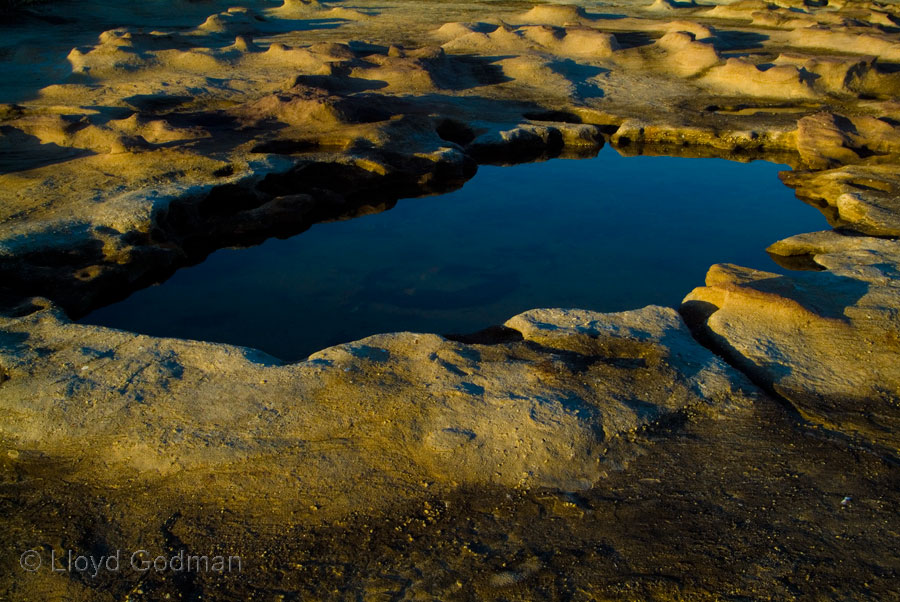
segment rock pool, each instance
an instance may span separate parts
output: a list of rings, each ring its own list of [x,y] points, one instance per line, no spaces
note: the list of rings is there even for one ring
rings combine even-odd
[[[223,249],[212,254],[202,264],[180,271],[161,285],[138,291],[124,301],[95,310],[82,321],[155,335],[204,340],[255,347],[286,360],[300,359],[319,349],[381,332],[408,331],[451,333],[472,333],[533,307],[573,307],[602,311],[619,311],[654,304],[676,306],[691,289],[701,285],[710,263],[728,262],[771,271],[780,271],[764,250],[779,238],[827,227],[822,214],[797,199],[776,177],[786,166],[760,161],[741,163],[723,160],[648,156],[624,157],[608,146],[595,159],[557,160],[506,167],[484,166],[462,189],[441,196],[402,200],[391,210],[346,221],[317,224],[304,233],[287,240],[272,240],[251,249]]]

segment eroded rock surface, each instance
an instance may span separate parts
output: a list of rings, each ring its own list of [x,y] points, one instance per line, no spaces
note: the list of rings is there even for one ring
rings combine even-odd
[[[30,600],[229,599],[890,599],[900,570],[896,543],[900,312],[897,181],[900,158],[900,11],[894,4],[868,0],[679,2],[671,0],[560,4],[259,0],[244,2],[167,3],[50,3],[16,14],[0,45],[0,459],[4,540],[2,598]],[[430,334],[387,334],[325,350],[297,365],[225,345],[160,339],[74,324],[69,319],[155,281],[219,248],[299,233],[314,223],[389,209],[397,199],[452,190],[474,174],[477,164],[593,155],[607,140],[621,152],[775,160],[794,167],[783,176],[799,197],[820,207],[839,231],[798,235],[769,248],[782,265],[820,270],[785,275],[717,265],[681,308],[700,346],[673,309],[653,308],[608,315],[575,310],[533,310],[510,319],[506,326],[451,340]],[[155,553],[244,554],[247,574],[25,572],[18,563],[26,548],[57,553],[147,549]]]
[[[894,163],[874,163],[863,165],[851,165],[820,171],[782,172],[782,179],[788,185],[796,189],[797,196],[820,208],[833,226],[852,230],[869,235],[895,237],[900,235],[900,175]]]
[[[898,268],[900,264],[900,242],[828,232],[794,237],[771,246],[770,253],[783,256],[807,256],[827,270],[819,272],[804,272],[786,276],[727,265],[712,266],[705,285],[686,296],[683,311],[725,356],[792,403],[805,417],[835,430],[858,435],[870,441],[890,448],[896,453],[900,446],[897,409],[900,395],[900,329]]]
[[[749,403],[758,393],[745,379],[694,341],[675,310],[652,307],[610,316],[580,311],[540,310],[512,318],[507,326],[522,329],[517,341],[491,345],[465,345],[433,335],[405,333],[377,336],[318,352],[302,363],[283,366],[262,354],[220,345],[156,339],[70,323],[50,309],[4,322],[2,363],[7,377],[0,394],[7,415],[1,436],[11,450],[80,464],[67,478],[85,483],[116,482],[122,478],[178,483],[189,491],[215,478],[220,495],[238,485],[274,497],[286,485],[304,492],[291,503],[319,503],[323,515],[377,507],[394,493],[425,483],[556,487],[567,490],[588,489],[601,476],[604,451],[620,436],[686,410],[720,412]]]
[[[124,7],[95,23],[144,19],[152,27],[113,26],[73,49],[45,41],[60,53],[50,64],[62,74],[51,85],[26,69],[24,56],[10,55],[0,136],[3,206],[0,222],[0,247],[11,297],[48,296],[77,316],[111,297],[110,291],[144,285],[224,244],[257,242],[269,234],[301,192],[305,214],[333,216],[335,200],[347,201],[346,190],[334,190],[334,179],[311,186],[305,177],[290,179],[305,164],[329,172],[349,163],[358,171],[341,179],[370,181],[388,198],[425,194],[461,183],[474,172],[465,160],[500,163],[596,152],[605,132],[629,152],[649,146],[685,155],[715,153],[738,158],[769,157],[818,169],[896,154],[898,136],[891,122],[900,74],[892,69],[894,8],[879,5],[823,6],[729,3],[714,7],[683,3],[619,3],[620,13],[597,13],[579,6],[541,5],[525,12],[518,4],[460,5],[429,3],[414,11],[362,1],[354,5],[290,1],[279,7],[260,1],[237,7],[209,5],[210,16],[186,9],[182,27],[169,26]],[[281,235],[302,231],[309,219],[283,225]],[[867,36],[864,57],[847,40]],[[277,190],[260,184],[273,177],[284,183]]]

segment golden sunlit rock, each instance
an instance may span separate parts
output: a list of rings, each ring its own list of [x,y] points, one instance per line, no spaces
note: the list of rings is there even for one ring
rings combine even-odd
[[[881,0],[628,0],[566,3],[294,0],[107,2],[0,2],[0,311],[0,477],[4,541],[0,598],[14,600],[751,600],[864,600],[897,596],[900,398],[900,6]],[[291,364],[251,349],[210,342],[167,339],[76,323],[78,318],[223,249],[296,235],[314,224],[380,212],[401,198],[439,194],[459,188],[483,165],[593,156],[607,143],[621,153],[773,161],[791,166],[781,180],[825,214],[834,231],[795,234],[767,249],[788,274],[717,263],[677,309],[654,306],[607,314],[578,309],[531,309],[476,334],[385,333],[322,350]],[[622,254],[646,245],[637,235]]]

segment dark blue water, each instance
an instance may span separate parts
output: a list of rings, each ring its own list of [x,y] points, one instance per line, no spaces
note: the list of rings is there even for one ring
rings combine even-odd
[[[137,292],[124,301],[95,311],[82,321],[155,335],[215,341],[256,347],[283,359],[298,359],[324,347],[381,332],[404,331],[468,333],[502,322],[520,311],[538,307],[572,307],[614,312],[654,304],[676,306],[691,289],[702,284],[709,265],[723,261],[780,272],[764,250],[773,241],[798,233],[828,228],[820,212],[801,202],[776,177],[785,166],[762,162],[743,164],[714,159],[686,159],[666,157],[623,157],[606,147],[595,160],[560,160],[509,167],[483,167],[462,190],[442,196],[401,201],[391,211],[347,221],[320,224],[289,240],[272,240],[252,249],[216,251],[201,265],[179,271],[165,283]]]

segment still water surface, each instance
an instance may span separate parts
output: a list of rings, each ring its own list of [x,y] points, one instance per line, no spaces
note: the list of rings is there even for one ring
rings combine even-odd
[[[406,331],[467,334],[501,322],[524,310],[539,307],[573,307],[605,311],[631,309],[650,304],[676,306],[690,289],[702,285],[707,268],[714,263],[727,262],[781,272],[763,249],[780,238],[828,227],[821,213],[799,201],[777,178],[777,172],[788,167],[759,161],[745,164],[716,159],[689,159],[666,157],[622,157],[607,147],[595,159],[550,161],[509,167],[485,166],[459,191],[440,196],[400,201],[393,210],[348,221],[319,224],[289,240],[272,240],[251,249],[222,249],[199,265],[179,271],[165,283],[136,292],[126,300],[95,311],[81,321],[151,334],[252,346],[287,360],[300,359],[321,348],[381,332]]]

